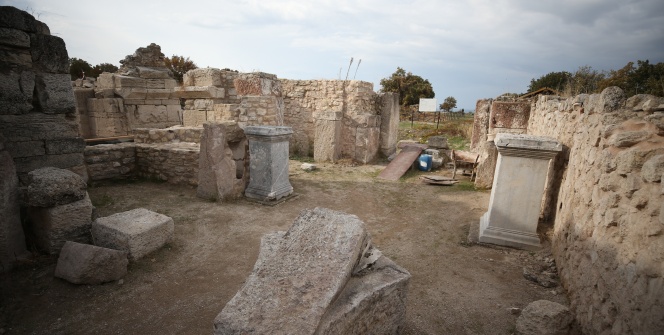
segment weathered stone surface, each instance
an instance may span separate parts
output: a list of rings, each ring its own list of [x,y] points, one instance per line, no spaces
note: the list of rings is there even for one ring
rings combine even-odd
[[[87,194],[87,185],[79,175],[68,170],[51,167],[46,167],[35,170],[28,173],[27,183],[24,198],[25,205],[33,207],[51,207],[70,203],[84,199]]]
[[[96,219],[92,224],[91,230],[94,244],[98,246],[119,250],[127,251],[129,260],[136,260],[160,248],[165,244],[172,239],[174,231],[174,222],[170,217],[142,208],[138,208],[128,211],[114,214],[110,216]]]
[[[229,121],[221,123],[206,122],[201,140],[199,163],[197,196],[209,199],[223,200],[242,197],[249,178],[248,155],[248,142],[237,122]],[[238,152],[238,157],[234,157],[234,151]]]
[[[613,135],[610,140],[608,144],[618,147],[629,147],[635,144],[647,139],[651,134],[647,131],[642,130],[640,131],[632,131],[620,132]]]
[[[282,86],[276,75],[260,72],[256,72],[252,73],[244,73],[239,75],[234,81],[234,86],[238,95],[255,96],[266,96],[270,95],[278,97],[282,95]]]
[[[245,133],[249,141],[250,163],[250,180],[245,192],[245,196],[264,201],[278,200],[283,197],[291,194],[293,190],[288,178],[288,140],[293,132],[291,127],[250,126],[245,128]]]
[[[186,86],[184,87],[176,87],[173,92],[173,96],[180,98],[193,99],[224,98],[225,92],[223,88],[219,88],[214,86]]]
[[[46,146],[45,147],[47,154],[54,154],[52,155],[75,153],[79,153],[83,152],[86,146],[85,141],[81,138],[67,138],[63,139],[58,139],[45,142]]]
[[[350,279],[339,296],[323,317],[317,330],[316,334],[399,334],[406,314],[405,306],[410,275],[406,270],[396,264],[386,257],[380,256],[369,269],[362,271]]]
[[[598,108],[602,108],[604,112],[610,112],[614,111],[623,106],[624,106],[625,100],[624,92],[619,87],[614,86],[606,88],[602,91],[599,97],[599,104]]]
[[[2,150],[2,143],[4,143],[4,138],[0,134],[0,239],[0,272],[10,270],[16,258],[26,253],[25,237],[21,223],[19,202],[18,185],[18,180],[12,158],[7,151]]]
[[[30,112],[33,108],[32,101],[35,82],[34,73],[30,71],[23,71],[21,74],[12,72],[8,73],[0,73],[0,108],[0,115],[24,114]]]
[[[335,162],[340,158],[341,148],[342,113],[338,112],[329,112],[325,113],[318,113],[315,117],[315,128],[316,126],[314,142],[314,160],[318,162],[330,161]]]
[[[516,327],[517,333],[521,335],[567,335],[570,330],[573,317],[571,313],[567,307],[551,301],[543,300],[538,300],[526,306],[517,320]]]
[[[122,65],[118,72],[118,73],[138,76],[138,72],[137,67],[144,67],[165,68],[164,61],[165,56],[161,51],[161,47],[154,43],[152,43],[146,47],[140,47],[131,55],[126,56],[123,60],[119,61]]]
[[[449,149],[447,138],[443,136],[431,136],[427,141],[428,146],[432,148],[447,149]]]
[[[35,237],[35,241],[39,248],[51,254],[58,254],[66,241],[74,241],[84,243],[90,243],[90,227],[92,219],[92,211],[93,207],[86,191],[84,199],[66,204],[46,208],[42,207],[29,207],[28,214],[31,229]]]
[[[66,74],[69,76],[69,59],[64,40],[62,38],[55,36],[39,34],[35,34],[31,36],[31,50],[33,65],[39,72]],[[69,84],[69,89],[71,93],[71,84]]]
[[[349,279],[356,262],[368,242],[363,222],[359,220],[356,216],[321,208],[303,211],[286,233],[277,233],[266,235],[261,242],[261,250],[253,271],[242,288],[227,304],[214,321],[215,334],[240,334],[250,332],[258,334],[314,334],[327,308],[339,294]]]
[[[30,36],[26,33],[22,31],[17,29],[5,28],[0,28],[0,43],[14,47],[25,48],[30,48]]]
[[[59,256],[55,271],[55,277],[61,278],[75,284],[98,284],[121,279],[127,272],[127,252],[100,247],[92,245],[67,241],[64,245]]]
[[[664,155],[658,155],[654,156],[644,163],[641,172],[642,176],[645,181],[652,182],[660,182],[661,178],[664,173]]]
[[[398,134],[400,111],[400,106],[398,102],[398,94],[390,92],[385,92],[380,96],[382,108],[380,114],[381,123],[380,124],[380,149],[381,153],[384,157],[388,157],[396,152],[396,146],[398,139]]]
[[[220,69],[210,68],[199,68],[197,69],[191,70],[184,74],[183,79],[183,86],[215,86],[220,87],[223,85],[221,73]]]
[[[11,28],[33,33],[49,34],[48,29],[44,30],[44,25],[28,13],[12,6],[0,6],[0,27]]]
[[[38,74],[35,78],[35,88],[37,107],[41,112],[48,114],[54,114],[75,113],[75,103],[73,90],[71,86],[70,78],[70,74],[50,74],[44,73]]]

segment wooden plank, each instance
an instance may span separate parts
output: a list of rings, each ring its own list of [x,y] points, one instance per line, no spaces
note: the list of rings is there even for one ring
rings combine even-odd
[[[423,149],[421,145],[406,145],[401,151],[388,165],[377,177],[381,179],[395,181],[399,179],[412,165],[414,161],[418,159],[419,156]]]
[[[109,137],[101,138],[91,138],[85,139],[83,140],[87,143],[110,141],[121,140],[119,141],[126,140],[133,140],[135,136],[131,135],[128,135],[124,136]]]

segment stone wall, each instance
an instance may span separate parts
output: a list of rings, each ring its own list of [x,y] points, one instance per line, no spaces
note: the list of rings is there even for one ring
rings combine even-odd
[[[181,143],[153,144],[136,144],[136,162],[137,174],[139,177],[165,181],[170,183],[194,186],[198,185],[199,143]]]
[[[291,142],[290,152],[298,155],[311,156],[314,150],[314,142],[316,135],[316,128],[315,121],[321,113],[321,119],[329,119],[330,113],[340,113],[341,130],[339,142],[340,148],[340,157],[345,158],[350,158],[363,163],[369,162],[377,156],[380,145],[381,110],[380,99],[373,89],[373,83],[357,81],[323,80],[281,80],[284,99],[284,124],[293,128],[294,133]]]
[[[5,147],[14,160],[16,171],[23,182],[28,172],[41,167],[50,166],[74,170],[79,173],[84,173],[83,158],[84,140],[80,138],[73,91],[69,73],[68,56],[64,41],[59,37],[50,35],[49,28],[29,14],[13,7],[4,6],[0,8],[0,39],[3,55],[0,61],[0,132],[6,139]]]
[[[168,128],[160,129],[140,128],[134,130],[134,143],[152,143],[154,144],[172,142],[183,142],[200,143],[203,130],[201,127],[187,127],[176,126]]]
[[[127,56],[122,62],[122,66],[117,73],[103,73],[99,75],[94,90],[94,97],[90,97],[86,88],[77,88],[77,107],[80,120],[81,133],[87,138],[97,138],[130,135],[135,128],[165,128],[170,126],[182,124],[182,115],[179,97],[176,91],[177,81],[172,78],[172,73],[164,65],[164,56],[159,46],[153,43],[144,48],[138,48],[134,54]]]
[[[599,94],[581,95],[567,99],[542,95],[533,105],[528,127],[528,134],[554,137],[565,146],[566,151],[560,158],[552,179],[561,184],[551,186],[550,206],[555,212],[555,221],[552,239],[553,250],[563,285],[568,292],[572,308],[585,333],[628,334],[656,333],[664,327],[664,217],[664,98],[644,95],[638,95],[625,100],[622,91],[614,86]]]
[[[136,144],[132,143],[120,143],[118,144],[102,144],[86,147],[84,153],[88,176],[91,181],[97,181],[109,179],[125,179],[135,176],[136,170]]]

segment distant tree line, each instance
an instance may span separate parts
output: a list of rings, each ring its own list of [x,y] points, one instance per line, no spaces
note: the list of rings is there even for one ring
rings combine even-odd
[[[69,60],[71,80],[75,80],[84,77],[82,76],[96,78],[102,73],[105,72],[114,73],[118,71],[118,67],[109,63],[103,63],[93,66],[86,61],[78,58],[70,58]],[[180,83],[182,83],[183,75],[188,71],[197,68],[196,64],[188,57],[174,55],[171,57],[165,57],[164,62],[164,66],[170,69],[173,73],[174,78]]]
[[[638,60],[636,64],[630,62],[622,68],[618,70],[602,71],[598,71],[589,66],[581,66],[576,72],[572,73],[565,71],[555,72],[551,72],[536,79],[532,79],[528,88],[528,92],[532,92],[540,89],[546,87],[557,90],[564,95],[571,96],[583,93],[598,93],[610,86],[617,86],[621,88],[628,97],[637,94],[650,94],[658,96],[664,96],[664,63],[651,64],[648,59],[644,61]]]

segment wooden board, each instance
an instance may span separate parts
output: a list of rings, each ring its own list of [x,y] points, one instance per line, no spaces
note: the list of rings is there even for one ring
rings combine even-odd
[[[422,145],[406,145],[401,151],[387,166],[377,177],[381,179],[395,181],[399,179],[412,165],[414,161],[418,159],[419,156],[423,149]]]

